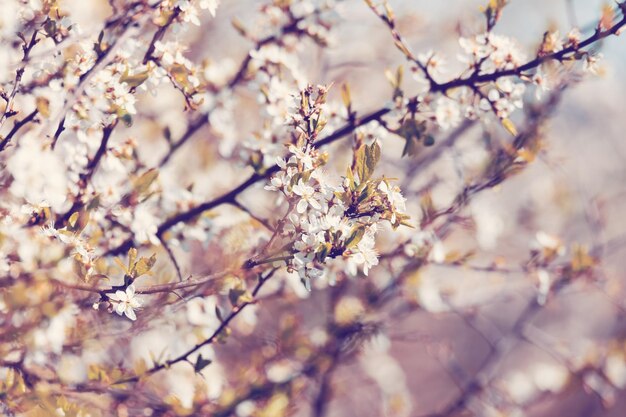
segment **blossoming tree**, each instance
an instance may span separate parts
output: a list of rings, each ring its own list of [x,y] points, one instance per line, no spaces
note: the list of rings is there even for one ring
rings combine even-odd
[[[545,125],[569,88],[602,72],[599,42],[618,34],[626,23],[626,3],[605,7],[590,28],[549,29],[530,46],[502,33],[499,23],[508,10],[507,0],[490,0],[440,36],[456,40],[451,55],[415,47],[411,6],[399,4],[399,13],[387,1],[283,0],[238,3],[215,0],[94,1],[87,13],[76,0],[6,0],[2,3],[0,91],[0,408],[5,415],[44,416],[165,416],[186,415],[243,416],[330,415],[519,415],[546,396],[557,396],[578,379],[608,407],[626,384],[626,364],[623,341],[584,362],[527,331],[527,323],[579,281],[599,281],[601,252],[622,247],[623,238],[588,246],[562,240],[537,228],[531,249],[499,253],[494,242],[502,221],[474,203],[479,196],[504,187],[546,153]],[[515,274],[532,291],[504,334],[494,335],[474,309],[488,302],[488,288],[475,304],[463,299],[461,277],[447,291],[422,276],[433,265],[486,276]],[[422,312],[431,320],[453,313],[484,338],[488,353],[464,368],[458,347],[414,324],[410,330],[430,353],[400,355],[394,345],[394,324]],[[352,12],[368,16],[395,62],[367,61],[387,84],[383,90],[345,72],[332,56],[351,53],[337,40]],[[404,368],[436,359],[455,382],[452,393],[431,408],[418,405]],[[553,356],[559,363],[499,378],[498,370],[510,356],[511,335]],[[349,402],[345,381],[356,390],[365,378],[375,383],[374,408],[360,410]],[[236,15],[229,28],[219,14]]]

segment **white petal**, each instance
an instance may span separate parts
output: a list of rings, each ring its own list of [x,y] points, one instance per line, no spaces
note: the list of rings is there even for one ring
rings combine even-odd
[[[127,287],[126,292],[128,299],[132,299],[134,297],[135,293],[135,289],[134,285],[131,285]]]
[[[315,209],[317,210],[321,210],[321,205],[317,200],[313,199],[311,199],[310,201],[309,199],[309,204]]]
[[[130,319],[134,321],[136,320],[136,315],[133,309],[131,308],[127,308],[125,312],[126,316]]]
[[[126,298],[126,294],[122,291],[118,290],[115,294],[108,294],[108,296],[111,300],[118,301],[124,301]]]
[[[117,314],[122,315],[126,309],[126,305],[123,303],[118,303],[116,307],[116,310]]]

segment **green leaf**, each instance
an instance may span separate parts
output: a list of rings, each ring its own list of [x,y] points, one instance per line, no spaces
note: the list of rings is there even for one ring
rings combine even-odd
[[[264,168],[263,163],[263,154],[260,152],[253,152],[250,156],[250,164],[255,171],[255,172],[260,174],[263,168]]]
[[[364,183],[371,177],[380,158],[381,152],[380,146],[375,142],[371,145],[362,145],[356,152],[356,174],[358,175],[360,184]]]
[[[170,144],[172,143],[172,137],[171,130],[168,125],[163,129],[163,133],[165,138],[169,145]]]
[[[391,85],[396,91],[399,90],[403,81],[404,71],[404,67],[401,65],[396,69],[395,74],[389,69],[385,70],[385,75]],[[397,45],[405,52],[408,52],[401,43]]]
[[[335,197],[342,201],[344,205],[349,206],[351,203],[351,194],[350,190],[345,192],[335,192]],[[352,188],[352,181],[351,183],[350,182]]]
[[[77,233],[81,232],[87,225],[90,219],[90,215],[88,211],[84,210],[79,210],[81,211],[76,212],[71,215],[69,220],[67,229],[72,232]]]
[[[327,243],[322,244],[318,247],[315,256],[316,254],[316,259],[320,262],[324,262],[324,261],[330,252],[332,248],[332,244],[329,242],[325,242]]]
[[[44,97],[37,97],[36,100],[36,107],[40,114],[44,116],[44,117],[48,117],[50,114],[50,104],[49,100]]]
[[[370,186],[366,186],[361,192],[358,197],[357,202],[359,204],[368,199],[372,193],[372,190]]]
[[[350,190],[354,191],[356,188],[357,187],[353,172],[350,166],[348,166],[347,172],[347,176],[346,176],[349,181],[349,184]]]
[[[201,371],[206,367],[212,363],[212,360],[203,358],[202,355],[198,355],[198,357],[195,364],[194,365],[194,371],[197,373]]]
[[[128,269],[126,265],[118,258],[114,258],[115,263],[120,267],[122,271],[126,274],[128,273]]]
[[[298,184],[299,180],[302,179],[302,175],[301,173],[297,173],[293,175],[290,181],[290,187],[292,187]]]
[[[364,235],[365,231],[365,227],[361,226],[355,226],[351,231],[349,237],[346,239],[345,244],[345,249],[349,249],[356,246],[362,239]]]
[[[134,268],[134,277],[136,278],[145,274],[149,272],[152,268],[156,262],[156,254],[154,254],[149,258],[142,257],[136,264]]]
[[[56,22],[57,21],[51,20],[49,17],[44,23],[43,27],[47,35],[51,36],[52,38],[55,34],[57,29]]]
[[[396,73],[397,87],[400,88],[403,82],[404,71],[404,67],[403,65],[399,65],[396,71]],[[411,55],[409,51],[407,49],[407,56],[409,56]]]
[[[89,210],[93,210],[99,207],[100,205],[100,195],[96,195],[89,203],[86,208],[89,212]]]
[[[406,140],[405,146],[403,150],[402,156],[413,156],[417,155],[420,149],[419,146],[419,142],[423,137],[426,130],[426,123],[423,121],[419,122],[412,118],[404,121],[401,127],[395,132]],[[425,146],[426,142],[424,142]]]
[[[305,276],[300,279],[303,285],[308,292],[311,292],[311,282],[308,276]]]
[[[341,90],[341,95],[343,103],[346,108],[350,108],[351,106],[351,96],[350,89],[348,84],[343,84]]]
[[[215,313],[219,321],[222,322],[224,321],[222,313],[219,307],[219,306],[216,305],[215,309]]]
[[[127,127],[131,127],[133,123],[132,117],[129,113],[125,112],[122,112],[120,116],[121,119]]]
[[[158,178],[159,174],[158,170],[153,168],[145,172],[139,177],[134,180],[134,191],[139,195],[146,194],[153,182]]]
[[[130,248],[127,253],[128,259],[128,266],[126,270],[127,272],[132,270],[135,264],[138,253],[137,249],[135,248]]]
[[[515,124],[509,119],[503,119],[502,122],[503,127],[513,136],[515,137],[518,133]]]
[[[238,286],[235,288],[230,289],[228,296],[232,306],[235,307],[242,303],[247,303],[253,301],[252,295],[242,286]]]
[[[73,228],[77,221],[79,216],[79,212],[75,212],[69,217],[68,224],[69,226]]]
[[[132,88],[136,88],[144,82],[149,78],[149,71],[145,71],[135,74],[129,75],[128,68],[120,78],[120,82],[124,82],[128,84]]]
[[[323,118],[318,118],[313,121],[314,123],[314,129],[317,134],[318,134],[323,130],[327,123],[327,120]]]

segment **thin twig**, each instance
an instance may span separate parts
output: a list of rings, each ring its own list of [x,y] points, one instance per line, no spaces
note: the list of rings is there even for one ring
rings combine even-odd
[[[118,385],[138,381],[142,377],[153,374],[163,369],[166,369],[179,362],[187,361],[189,356],[196,352],[203,347],[212,344],[217,338],[240,313],[248,306],[255,303],[254,299],[262,287],[278,269],[273,269],[265,276],[259,275],[257,284],[251,293],[253,300],[251,301],[247,301],[233,308],[230,314],[223,319],[217,329],[209,337],[195,345],[195,346],[176,357],[159,364],[148,370],[140,376],[129,377],[115,382],[111,385]]]

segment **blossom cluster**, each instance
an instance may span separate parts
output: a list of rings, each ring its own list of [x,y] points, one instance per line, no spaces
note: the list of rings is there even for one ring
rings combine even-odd
[[[387,222],[396,228],[407,221],[408,217],[405,212],[405,199],[397,186],[388,179],[372,177],[381,154],[380,145],[375,141],[371,144],[361,144],[355,151],[352,165],[342,179],[333,178],[324,168],[328,155],[315,148],[315,139],[324,128],[325,122],[322,110],[328,92],[326,86],[309,86],[296,97],[298,112],[291,114],[290,123],[299,133],[296,143],[288,145],[289,154],[286,159],[278,158],[277,165],[281,168],[265,188],[280,193],[289,206],[288,211],[280,225],[280,233],[287,241],[287,265],[297,271],[307,290],[311,288],[310,280],[324,275],[324,263],[331,259],[342,258],[346,260],[348,272],[355,276],[359,267],[366,276],[371,268],[378,264],[378,255],[375,246],[375,235],[382,222]]]
[[[432,111],[435,126],[444,131],[459,126],[463,119],[478,120],[491,113],[501,120],[507,130],[514,132],[515,130],[509,119],[515,111],[523,107],[524,94],[528,86],[534,86],[537,99],[552,87],[560,84],[564,78],[564,74],[554,70],[554,62],[547,58],[568,51],[572,51],[565,61],[582,62],[583,71],[598,75],[600,54],[586,51],[581,53],[577,51],[581,38],[580,31],[575,27],[564,37],[557,31],[547,31],[535,58],[537,65],[524,69],[530,59],[515,39],[490,31],[472,36],[458,38],[462,53],[458,53],[458,60],[464,69],[461,76],[449,83],[450,89],[444,88],[448,83],[439,81],[446,72],[446,59],[441,54],[431,51],[418,55],[411,69],[416,81],[424,87],[419,96],[419,108],[425,112]],[[435,91],[446,93],[442,95],[432,93],[433,86]]]
[[[420,308],[432,314],[453,311],[454,291],[443,290],[441,281],[420,276],[425,268],[468,266],[474,250],[455,251],[448,246],[457,234],[473,234],[480,248],[495,251],[505,223],[491,207],[468,206],[478,193],[494,188],[528,165],[544,145],[536,127],[549,115],[562,90],[582,73],[600,74],[600,56],[589,46],[617,32],[625,23],[610,14],[587,39],[575,28],[565,35],[550,29],[533,52],[495,30],[495,21],[506,1],[489,1],[487,29],[458,36],[457,74],[449,76],[444,55],[435,51],[413,54],[402,34],[403,26],[386,2],[365,1],[388,28],[397,50],[352,49],[352,39],[335,26],[347,25],[356,5],[335,0],[267,0],[246,8],[217,0],[93,1],[93,11],[76,0],[5,0],[0,25],[0,235],[0,413],[62,415],[173,415],[285,416],[293,409],[290,396],[315,379],[327,384],[337,363],[358,354],[368,339],[360,364],[382,390],[388,414],[408,415],[410,398],[401,369],[383,332],[382,318]],[[540,233],[522,270],[533,289],[533,307],[550,303],[564,284],[591,273],[597,263],[593,252]],[[384,72],[392,87],[367,85],[351,67]],[[280,344],[252,334],[280,309],[285,312],[272,325]],[[240,374],[241,347],[260,346]],[[329,312],[301,320],[301,308]],[[476,140],[464,127],[478,126],[485,140]],[[407,59],[394,70],[383,71],[388,62]],[[317,303],[329,283],[329,305]],[[499,261],[476,270],[498,272]],[[498,137],[500,123],[515,139]],[[537,110],[525,115],[520,110],[529,103]],[[232,47],[230,36],[240,39],[243,48]],[[377,373],[377,362],[387,367],[388,374]],[[385,57],[365,58],[371,50]],[[405,80],[406,67],[414,77]]]

